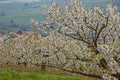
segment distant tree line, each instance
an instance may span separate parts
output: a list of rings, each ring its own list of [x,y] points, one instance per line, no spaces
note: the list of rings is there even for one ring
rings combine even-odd
[[[28,27],[28,26],[16,23],[15,22],[12,18],[8,23],[2,23],[1,21],[0,26],[0,31],[5,32],[3,33],[7,33],[17,30],[22,30],[27,31],[28,29],[29,28],[30,30],[30,27]]]

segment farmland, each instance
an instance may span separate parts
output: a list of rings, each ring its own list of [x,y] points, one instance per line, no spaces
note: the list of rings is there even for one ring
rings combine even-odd
[[[4,3],[0,3],[0,30],[1,28],[0,32],[2,29],[2,32],[8,32],[16,30],[23,30],[25,27],[25,30],[27,30],[31,29],[30,18],[34,18],[40,21],[43,20],[44,20],[45,17],[41,12],[40,6],[42,5],[42,1],[38,1],[40,2],[23,2],[19,3],[21,2]],[[109,2],[107,1],[111,2],[111,0],[104,0],[98,1],[100,0],[90,1],[84,0],[83,2],[84,6],[90,8],[88,9],[93,9],[94,6],[98,6],[98,5],[102,7],[106,7],[104,6]],[[57,0],[59,4],[59,5],[63,7],[64,5],[64,1],[61,1]],[[43,1],[45,5],[49,5],[51,1],[49,0],[50,1],[44,0],[46,1]],[[34,6],[34,5],[36,6],[37,4],[37,7],[34,7],[34,8],[30,6]],[[71,2],[69,1],[71,0],[67,0],[67,3]],[[15,25],[17,26],[15,29],[14,26]],[[11,27],[12,25],[13,27]]]

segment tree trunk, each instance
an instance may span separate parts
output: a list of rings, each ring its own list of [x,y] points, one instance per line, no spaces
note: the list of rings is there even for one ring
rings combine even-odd
[[[46,67],[43,63],[41,66],[41,69],[42,71],[46,71]]]
[[[101,59],[100,60],[100,64],[103,68],[107,69],[107,61],[103,58]]]
[[[92,50],[95,54],[96,55],[100,54],[99,50],[98,52],[97,44],[93,44],[95,45],[91,45],[91,52]],[[103,58],[101,59],[100,60],[100,66],[106,69],[107,67],[107,61]]]

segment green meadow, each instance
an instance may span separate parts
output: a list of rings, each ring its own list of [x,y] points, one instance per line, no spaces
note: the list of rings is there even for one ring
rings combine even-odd
[[[0,69],[0,80],[86,80],[86,79],[78,77],[64,76],[60,76],[52,74],[45,74],[44,72],[44,74],[37,72],[18,72],[14,70],[10,70]]]
[[[42,20],[43,19],[43,15],[42,17],[39,6],[38,8],[31,8],[25,9],[23,8],[25,3],[3,3],[5,4],[0,4],[0,12],[4,12],[6,14],[4,16],[0,16],[0,22],[2,23],[6,23],[11,21],[12,19],[15,23],[19,24],[28,25],[30,25],[30,18],[34,17],[35,18],[39,20]],[[28,5],[30,4],[29,2]],[[40,4],[39,2],[38,4]]]
[[[34,8],[29,8],[25,9],[23,8],[26,3],[22,3],[16,2],[17,3],[12,2],[14,3],[4,3],[0,4],[0,12],[4,12],[5,14],[4,16],[0,16],[0,23],[7,23],[11,21],[12,19],[15,23],[20,24],[22,24],[28,26],[30,26],[30,18],[32,18],[32,17],[40,21],[40,20],[44,20],[45,17],[41,14],[40,7]],[[90,1],[86,0],[82,0],[83,4],[83,6],[87,7],[88,8],[93,9],[94,6],[98,6],[98,5],[102,7],[105,7],[107,3],[113,1],[111,0],[99,0],[101,1],[97,0]],[[35,4],[42,5],[42,3],[40,2],[35,2],[33,3],[27,3],[28,5]],[[46,1],[45,3],[47,5],[51,3],[49,1],[48,3],[47,1],[48,0],[44,0]],[[61,2],[62,3],[65,3],[63,2],[62,2],[63,0]],[[56,1],[59,1],[60,3],[60,1],[58,0]]]

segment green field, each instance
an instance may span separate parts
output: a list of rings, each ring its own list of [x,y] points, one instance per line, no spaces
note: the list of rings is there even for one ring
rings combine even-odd
[[[86,79],[78,77],[63,76],[61,76],[50,74],[44,74],[36,72],[18,72],[14,70],[8,70],[0,69],[0,80],[86,80]]]
[[[52,0],[41,0],[38,2],[28,3],[27,2],[25,3],[26,2],[21,3],[17,2],[13,3],[15,2],[11,3],[0,3],[0,14],[3,13],[5,14],[1,16],[0,15],[0,29],[1,29],[0,31],[6,32],[10,32],[16,30],[23,29],[25,27],[26,29],[30,29],[31,24],[30,23],[30,18],[34,18],[38,20],[39,21],[40,21],[44,20],[45,16],[41,13],[41,11],[40,7],[35,8],[29,8],[25,9],[22,7],[24,7],[26,3],[29,5],[34,4],[40,5],[41,6],[43,3],[40,1],[44,1],[44,4],[49,5],[51,3],[50,1]],[[88,0],[90,1],[86,0],[81,0],[83,4],[83,6],[84,6],[90,9],[93,9],[94,6],[99,6],[104,8],[106,7],[106,3],[107,5],[110,1],[111,4],[112,0]],[[55,1],[61,3],[62,7],[64,5],[62,5],[64,2],[64,0],[53,0],[53,2]],[[12,22],[14,22],[14,24],[12,25],[10,25],[8,24]],[[16,25],[18,26],[16,27],[12,26],[15,24]],[[70,0],[66,0],[68,1],[68,5]],[[3,25],[1,25],[2,22]],[[120,12],[120,9],[119,10]]]
[[[43,20],[44,18],[44,17],[41,13],[40,8],[33,8],[25,9],[21,8],[26,4],[24,3],[2,3],[4,4],[0,4],[0,12],[5,12],[5,15],[4,16],[0,16],[0,22],[4,23],[11,22],[9,21],[14,20],[15,23],[19,24],[28,25],[26,26],[30,25],[30,18],[33,17],[37,19],[38,20]],[[111,0],[100,0],[102,1],[96,0],[95,1],[93,0],[94,1],[82,0],[84,6],[89,8],[92,9],[93,7],[98,5],[102,7],[106,7],[105,6],[107,3],[113,1]],[[43,3],[39,2],[36,3],[37,2],[35,2],[33,3],[28,3],[28,5],[33,4],[37,4],[41,5]],[[50,3],[46,1],[48,0],[45,0],[47,5],[48,4]]]
[[[5,4],[0,4],[0,12],[5,12],[5,15],[4,16],[0,16],[0,22],[5,23],[9,22],[9,21],[13,20],[16,22],[14,23],[20,24],[29,25],[30,23],[30,18],[33,17],[39,20],[42,20],[43,18],[42,14],[41,16],[40,8],[33,8],[25,9],[21,8],[23,7],[25,3],[3,3]],[[40,4],[39,2],[38,4]]]
[[[90,8],[88,9],[92,9],[96,6],[97,6],[101,7],[105,9],[106,5],[106,4],[111,3],[112,3],[112,0],[82,0],[83,3],[85,7]]]

